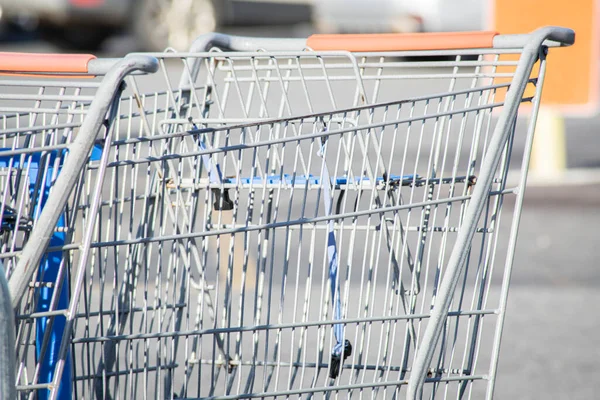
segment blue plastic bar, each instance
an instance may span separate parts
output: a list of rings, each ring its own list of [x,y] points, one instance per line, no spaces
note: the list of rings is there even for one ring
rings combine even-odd
[[[266,177],[266,182],[262,177],[244,178],[239,178],[239,183],[242,185],[248,185],[252,184],[258,186],[265,184],[275,185],[279,184],[292,186],[295,185],[321,185],[321,177],[312,175],[295,175],[283,174],[282,176],[278,175],[271,175]],[[354,184],[360,184],[360,182],[369,182],[369,177],[356,177],[352,178],[348,177],[336,177],[332,179],[332,184],[336,187],[343,185]],[[388,180],[392,181],[411,182],[415,179],[419,179],[419,176],[409,175],[400,176],[398,175],[391,175]],[[223,184],[238,184],[238,179],[234,178],[223,178]],[[383,176],[376,178],[376,183],[379,184],[384,182]]]

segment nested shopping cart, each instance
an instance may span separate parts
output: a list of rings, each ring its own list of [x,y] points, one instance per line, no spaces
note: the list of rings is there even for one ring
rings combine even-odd
[[[3,258],[16,315],[16,389],[23,398],[199,398],[222,399],[352,396],[379,398],[490,398],[493,394],[504,316],[534,128],[542,90],[548,48],[573,44],[573,31],[549,26],[525,35],[500,35],[490,32],[401,35],[316,35],[306,39],[261,39],[212,34],[199,38],[188,53],[165,52],[130,56],[122,60],[93,60],[109,74],[91,81],[98,90],[83,99],[84,80],[68,80],[82,91],[62,91],[51,97],[43,90],[24,99],[55,102],[43,112],[20,108],[1,133],[11,144],[2,152],[6,199],[2,199]],[[53,78],[28,78],[27,84],[46,88]],[[518,118],[527,109],[528,119]]]
[[[47,398],[54,376],[64,376],[60,382],[62,398],[70,396],[71,375],[71,356],[59,361],[61,341],[68,326],[66,315],[70,302],[70,255],[66,248],[77,240],[75,224],[82,219],[77,201],[85,195],[85,174],[92,174],[99,154],[95,139],[104,137],[113,131],[114,112],[124,76],[134,71],[156,71],[157,60],[147,56],[133,56],[120,60],[102,60],[90,55],[0,53],[0,119],[0,259],[14,295],[10,301],[7,296],[8,290],[2,290],[2,339],[14,343],[15,334],[17,363],[2,350],[1,398],[14,399],[15,381],[23,397]],[[12,323],[12,314],[4,310],[16,309],[16,331],[10,332],[7,327]],[[19,259],[24,260],[29,257],[37,260],[35,264],[18,264]]]

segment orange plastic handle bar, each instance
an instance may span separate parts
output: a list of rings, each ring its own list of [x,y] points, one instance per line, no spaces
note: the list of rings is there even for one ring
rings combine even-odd
[[[493,47],[493,39],[498,33],[489,31],[476,31],[474,32],[431,33],[379,34],[317,34],[310,36],[307,40],[307,46],[313,49],[322,51],[329,50],[362,52],[429,50],[447,50],[481,48],[488,48]]]
[[[5,73],[45,73],[68,74],[87,74],[89,61],[96,58],[94,55],[86,54],[45,54],[0,52],[0,72]]]

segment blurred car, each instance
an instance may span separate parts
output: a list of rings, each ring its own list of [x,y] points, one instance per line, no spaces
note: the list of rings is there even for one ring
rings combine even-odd
[[[317,30],[322,33],[367,33],[390,32],[412,32],[420,29],[421,20],[417,16],[411,14],[403,1],[391,0],[316,0],[313,7],[314,22]]]
[[[239,24],[292,23],[310,19],[311,13],[305,2],[285,0],[0,0],[0,7],[4,21],[33,21],[44,37],[63,47],[88,50],[97,48],[108,37],[116,33],[127,31],[133,33],[141,50],[159,51],[171,46],[184,51],[196,37],[204,33],[213,31],[222,25]]]
[[[419,32],[460,31],[480,30],[484,29],[488,1],[482,0],[360,0],[314,0],[313,17],[316,26],[319,31],[325,33]]]

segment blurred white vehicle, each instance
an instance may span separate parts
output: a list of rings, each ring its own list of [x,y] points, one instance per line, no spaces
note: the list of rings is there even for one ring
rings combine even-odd
[[[324,33],[410,32],[427,31],[425,32],[483,30],[485,26],[489,1],[483,0],[314,0],[313,19],[318,30]]]
[[[488,7],[491,1],[483,0],[402,0],[406,5],[409,12],[416,14],[422,19],[422,30],[427,32],[472,31],[482,30],[486,29]]]

